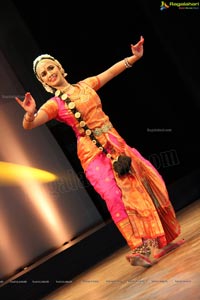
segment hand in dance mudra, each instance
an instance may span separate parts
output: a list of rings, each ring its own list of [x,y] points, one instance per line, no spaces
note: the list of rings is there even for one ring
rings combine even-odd
[[[34,99],[30,93],[31,92],[27,92],[25,95],[23,102],[22,100],[21,100],[17,97],[15,98],[18,103],[26,112],[30,113],[34,113],[36,109],[36,104]]]

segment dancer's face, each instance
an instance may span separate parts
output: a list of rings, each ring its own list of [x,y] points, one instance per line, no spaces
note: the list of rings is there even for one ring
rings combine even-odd
[[[47,59],[43,59],[38,63],[36,71],[37,73],[37,75],[42,82],[54,88],[58,88],[63,83],[64,77],[62,73],[60,68],[51,60]]]

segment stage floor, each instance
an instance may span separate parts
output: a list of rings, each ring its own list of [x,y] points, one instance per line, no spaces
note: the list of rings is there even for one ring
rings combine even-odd
[[[153,266],[147,269],[140,267],[133,267],[126,261],[125,256],[130,249],[126,246],[117,251],[88,270],[75,278],[64,283],[64,285],[48,295],[39,300],[134,300],[196,300],[200,300],[200,208],[200,200],[196,200],[191,204],[177,212],[177,217],[181,225],[181,234],[177,240],[181,238],[187,240],[181,247],[169,253],[156,262]],[[62,281],[62,278],[58,278],[58,282]]]

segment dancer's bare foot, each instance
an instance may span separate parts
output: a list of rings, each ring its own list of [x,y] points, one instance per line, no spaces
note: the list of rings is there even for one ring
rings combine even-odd
[[[185,241],[183,238],[182,240],[176,241],[178,242],[170,243],[163,248],[161,249],[156,249],[153,254],[154,259],[155,258],[159,258],[165,255],[173,250],[174,250],[186,242]]]
[[[131,254],[126,255],[126,259],[128,260],[131,265],[136,266],[140,266],[148,268],[148,267],[152,266],[152,264],[151,260],[147,257],[143,255],[138,253],[139,254],[135,253],[136,254],[131,253]]]

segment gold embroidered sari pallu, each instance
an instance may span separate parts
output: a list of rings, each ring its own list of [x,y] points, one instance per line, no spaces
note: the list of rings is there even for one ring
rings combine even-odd
[[[148,168],[146,171],[146,176],[139,177],[138,174],[130,174],[121,178],[116,178],[118,184],[123,192],[122,199],[125,206],[128,217],[128,221],[124,220],[116,225],[119,227],[126,237],[129,236],[129,245],[133,248],[138,246],[142,243],[142,239],[158,239],[158,244],[160,248],[164,247],[168,243],[175,239],[180,233],[180,226],[176,219],[174,210],[169,200],[167,192],[163,185],[162,179],[154,176],[154,181],[148,180]]]

